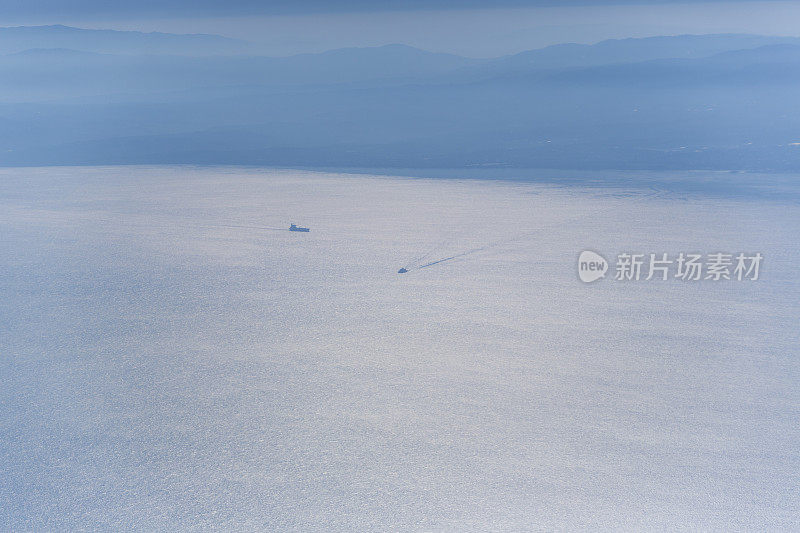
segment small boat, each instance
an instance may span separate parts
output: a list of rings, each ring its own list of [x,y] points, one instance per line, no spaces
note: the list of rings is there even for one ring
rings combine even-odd
[[[289,230],[289,231],[302,232],[308,232],[311,230],[308,228],[304,227],[300,227],[294,224],[291,224]]]
[[[399,269],[398,272],[398,273],[402,274],[403,273],[409,272],[408,271],[407,269],[403,267],[404,268]]]

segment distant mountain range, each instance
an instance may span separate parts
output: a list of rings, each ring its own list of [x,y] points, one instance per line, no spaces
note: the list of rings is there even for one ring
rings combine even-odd
[[[608,65],[607,64],[640,62],[655,59],[690,59],[706,57],[728,51],[757,48],[770,45],[785,44],[800,45],[800,38],[736,34],[714,34],[710,35],[689,35],[605,40],[594,45],[578,44],[563,44],[524,52],[499,59],[493,63],[505,69],[556,68]]]
[[[175,163],[235,163],[292,166],[629,168],[655,169],[692,168],[773,170],[800,170],[800,106],[796,103],[800,82],[800,38],[747,35],[691,35],[605,41],[594,45],[564,44],[488,60],[433,53],[401,45],[346,49],[281,58],[254,55],[246,43],[217,36],[152,34],[50,27],[0,28],[0,112],[0,164]]]

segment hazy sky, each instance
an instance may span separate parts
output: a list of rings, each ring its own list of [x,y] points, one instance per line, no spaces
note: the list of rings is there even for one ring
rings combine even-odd
[[[533,1],[505,0],[491,3],[492,9],[479,8],[489,2],[448,0],[369,2],[362,0],[335,2],[317,0],[301,2],[286,0],[271,1],[239,0],[223,2],[207,0],[146,0],[135,3],[82,0],[70,2],[51,0],[18,1],[4,8],[4,24],[67,24],[80,26],[151,31],[216,33],[256,42],[260,50],[276,55],[318,51],[347,46],[373,46],[391,43],[402,43],[426,49],[479,57],[495,56],[562,42],[594,42],[608,38],[689,33],[755,33],[777,35],[800,35],[800,1],[675,2],[647,0],[631,1]]]

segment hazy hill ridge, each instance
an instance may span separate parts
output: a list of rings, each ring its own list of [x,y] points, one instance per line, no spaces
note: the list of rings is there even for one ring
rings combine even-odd
[[[486,61],[430,52],[403,45],[344,49],[286,57],[262,57],[239,41],[211,35],[176,35],[46,26],[0,29],[0,111],[0,164],[147,163],[236,163],[296,166],[514,166],[616,168],[800,169],[800,110],[795,102],[800,83],[800,38],[748,35],[689,35],[603,41],[594,45],[563,44]]]

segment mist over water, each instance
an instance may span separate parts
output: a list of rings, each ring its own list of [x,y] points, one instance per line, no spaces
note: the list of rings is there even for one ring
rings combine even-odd
[[[0,169],[0,368],[5,386],[0,391],[0,530],[178,528],[299,530],[630,529],[791,529],[800,516],[797,500],[800,441],[798,235],[800,204],[790,179],[759,181],[762,194],[717,194],[734,175],[709,174],[700,190],[648,186],[657,176],[635,172],[603,189],[586,180],[545,182],[429,179],[227,167],[76,167]],[[586,248],[611,256],[620,252],[761,252],[766,259],[757,282],[601,281],[586,286],[577,279],[576,258]],[[422,255],[420,265],[481,248],[476,252],[398,276],[397,269]],[[312,228],[307,234],[282,231],[292,223]]]

